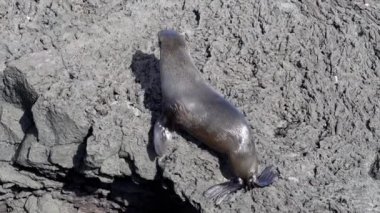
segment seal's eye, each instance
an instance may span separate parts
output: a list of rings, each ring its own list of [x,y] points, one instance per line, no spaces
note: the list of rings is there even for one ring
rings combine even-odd
[[[161,47],[161,41],[159,41],[159,47]]]

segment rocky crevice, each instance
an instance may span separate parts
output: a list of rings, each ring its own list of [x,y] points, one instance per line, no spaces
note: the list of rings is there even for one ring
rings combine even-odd
[[[136,182],[129,178],[115,178],[108,176],[113,181],[108,183],[101,182],[97,177],[86,177],[85,172],[88,167],[85,161],[87,153],[86,149],[89,138],[94,136],[92,125],[82,140],[74,139],[81,142],[65,143],[57,149],[43,141],[50,137],[38,136],[47,132],[39,130],[33,119],[34,104],[37,100],[37,95],[33,87],[29,83],[24,73],[16,68],[8,66],[5,70],[3,78],[4,88],[4,99],[10,108],[19,108],[23,113],[19,120],[24,136],[16,141],[8,142],[17,148],[14,153],[13,166],[5,164],[1,171],[10,175],[0,177],[2,186],[0,202],[8,201],[1,207],[9,211],[18,211],[23,209],[29,212],[38,211],[46,211],[46,205],[50,208],[57,208],[61,211],[74,211],[79,210],[86,211],[129,212],[154,211],[158,210],[167,211],[173,210],[178,211],[194,212],[193,207],[181,201],[173,193],[173,189],[163,189],[158,181],[147,181],[141,178]],[[12,199],[25,199],[25,206],[15,206],[11,204]],[[46,116],[50,123],[55,120],[54,116],[61,116],[53,111]],[[136,167],[130,159],[128,163],[134,175]],[[23,173],[27,174],[24,179],[19,180],[21,176],[17,173]],[[67,208],[61,209],[62,202],[67,203]],[[57,135],[61,128],[50,132]],[[55,184],[49,187],[44,180]],[[69,157],[69,161],[60,159],[65,156]],[[56,128],[54,121],[50,126]],[[73,149],[64,149],[73,145]],[[25,73],[31,71],[23,69]],[[57,160],[55,155],[61,156]],[[49,125],[40,128],[50,127]],[[52,205],[45,202],[52,202]]]

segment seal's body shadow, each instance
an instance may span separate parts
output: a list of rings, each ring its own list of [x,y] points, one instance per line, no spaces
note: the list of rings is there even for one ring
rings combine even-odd
[[[150,123],[151,127],[149,131],[149,140],[147,150],[150,160],[154,161],[156,154],[154,149],[153,140],[153,130],[154,124],[160,115],[161,111],[161,88],[159,66],[159,60],[152,54],[146,54],[139,50],[135,52],[132,58],[131,69],[135,77],[135,82],[139,83],[144,91],[144,107],[150,110],[152,115]]]
[[[142,52],[138,50],[133,56],[131,66],[132,71],[135,76],[135,81],[141,85],[145,92],[144,99],[144,106],[151,111],[152,115],[150,123],[151,127],[149,131],[149,140],[147,150],[150,160],[154,161],[157,156],[154,149],[153,138],[153,131],[155,123],[159,118],[161,114],[161,100],[162,100],[160,76],[159,61],[153,54],[147,54]],[[220,169],[222,174],[225,178],[229,179],[234,176],[231,168],[226,157],[219,153],[217,153],[209,148],[200,141],[193,137],[189,134],[183,130],[176,126],[175,125],[173,130],[179,135],[189,141],[197,145],[200,149],[205,149],[211,154],[217,157],[219,161]]]

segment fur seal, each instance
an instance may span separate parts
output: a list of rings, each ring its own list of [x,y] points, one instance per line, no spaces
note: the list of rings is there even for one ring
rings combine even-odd
[[[270,185],[278,175],[272,166],[265,168],[259,176],[258,167],[258,158],[254,142],[251,137],[251,131],[248,123],[243,114],[207,83],[201,77],[193,62],[186,44],[184,36],[172,30],[163,30],[158,33],[158,37],[160,49],[160,60],[159,64],[160,72],[162,95],[162,113],[160,118],[156,122],[154,126],[154,145],[156,153],[160,156],[164,154],[166,147],[166,141],[170,140],[170,130],[174,128],[179,128],[185,131],[212,149],[227,156],[236,178],[230,181],[210,187],[204,194],[206,198],[213,199],[219,204],[233,193],[243,188],[249,189],[256,186],[263,187]]]

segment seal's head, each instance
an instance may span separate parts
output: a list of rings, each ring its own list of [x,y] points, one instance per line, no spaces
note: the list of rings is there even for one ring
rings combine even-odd
[[[250,155],[240,154],[238,161],[239,165],[235,168],[235,173],[240,172],[239,176],[244,183],[244,184],[247,188],[262,187],[268,186],[274,182],[274,180],[278,175],[277,171],[275,171],[273,166],[269,166],[265,168],[262,172],[260,172],[258,167],[259,163],[256,153],[254,156]],[[236,159],[232,158],[231,159],[232,165]],[[244,171],[248,171],[249,172],[244,172]]]
[[[158,33],[158,35],[159,45],[161,49],[166,49],[173,50],[179,48],[186,48],[185,38],[184,35],[181,34],[173,30],[163,30]]]
[[[230,152],[229,155],[230,162],[235,175],[242,179],[242,180],[246,185],[253,186],[257,176],[259,175],[258,167],[259,163],[258,157],[257,156],[255,147],[253,143],[245,142],[243,142],[239,148],[237,152]],[[248,136],[246,137],[242,137],[242,139],[246,138],[246,142],[247,140],[248,142],[249,138]]]

